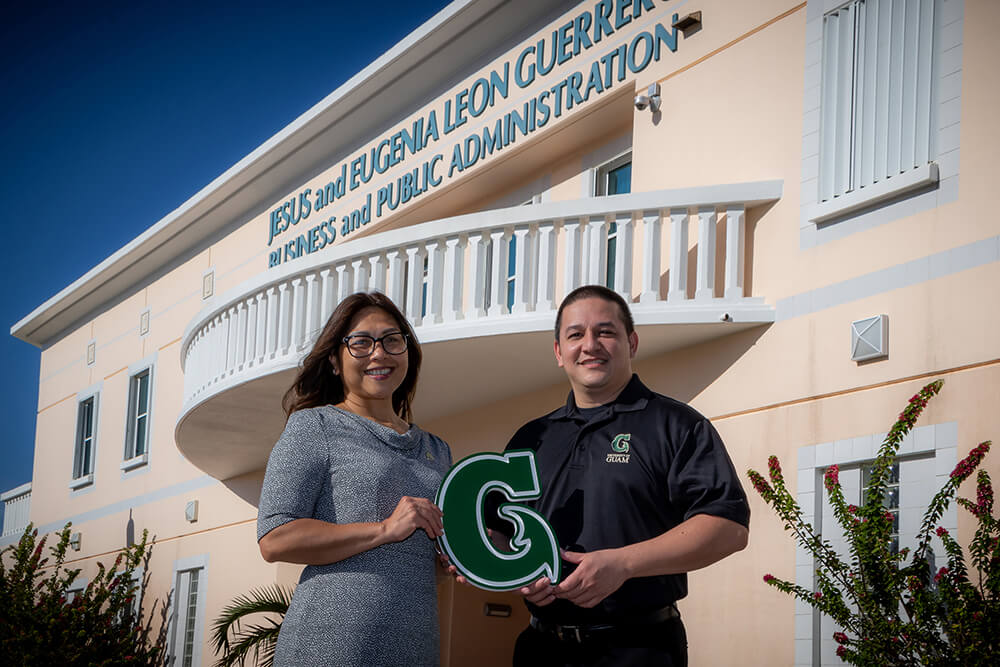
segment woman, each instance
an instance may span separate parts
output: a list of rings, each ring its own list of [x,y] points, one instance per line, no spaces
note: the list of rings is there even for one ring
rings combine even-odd
[[[382,293],[350,295],[337,307],[282,401],[288,417],[285,430],[270,455],[259,504],[258,543],[264,560],[306,564],[279,635],[275,665],[434,665],[439,663],[439,637],[435,575],[436,559],[433,539],[442,533],[441,511],[430,501],[452,461],[447,443],[409,423],[421,356],[415,336],[398,308]]]

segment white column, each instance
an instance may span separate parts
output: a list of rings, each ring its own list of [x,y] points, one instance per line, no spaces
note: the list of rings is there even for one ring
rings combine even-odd
[[[363,257],[352,260],[353,276],[353,293],[369,291],[368,263]]]
[[[564,251],[564,296],[580,285],[581,268],[580,263],[581,256],[580,241],[580,218],[570,218],[565,220],[563,226],[565,242]]]
[[[445,241],[441,237],[428,242],[427,247],[428,272],[427,279],[427,323],[439,323],[443,320],[442,313],[443,284],[445,277],[443,262]]]
[[[601,285],[605,283],[606,257],[607,252],[606,229],[605,217],[591,217],[587,226],[586,239],[586,258],[585,280],[586,284]]]
[[[687,209],[670,209],[671,227],[670,269],[668,303],[687,300],[688,234],[689,213]]]
[[[661,225],[660,212],[656,210],[643,211],[644,233],[642,282],[640,297],[640,303],[652,303],[659,299],[661,253]]]
[[[471,287],[470,314],[472,318],[481,318],[485,316],[485,291],[486,275],[484,234],[478,231],[470,234],[468,238],[470,255],[470,283]]]
[[[613,289],[623,297],[627,303],[631,301],[632,276],[633,238],[632,212],[617,213],[616,223],[615,271]]]
[[[455,236],[446,238],[445,243],[443,278],[443,321],[452,322],[463,318],[463,296],[464,276],[463,272],[464,246],[460,237]]]
[[[387,275],[387,295],[401,310],[405,310],[405,306],[402,302],[404,289],[403,261],[403,253],[398,247],[387,251],[387,260],[388,264]]]
[[[727,208],[726,215],[727,224],[726,231],[725,289],[724,295],[726,299],[740,299],[745,296],[744,287],[745,221],[745,210],[743,205],[734,205]]]
[[[702,207],[698,209],[699,223],[696,280],[697,278],[695,298],[699,300],[714,298],[716,239],[716,230],[717,214],[714,207]]]
[[[505,229],[490,231],[490,237],[492,242],[493,258],[491,292],[491,302],[488,312],[489,317],[499,316],[506,311],[507,257],[506,247],[509,237]]]
[[[385,293],[386,289],[385,262],[381,252],[377,252],[368,258],[369,264],[369,289],[380,292]]]
[[[421,321],[423,260],[420,245],[414,245],[405,248],[408,264],[407,291],[407,301],[405,313],[414,326],[419,326]]]
[[[525,313],[528,309],[531,291],[529,278],[531,253],[529,231],[528,225],[518,225],[513,230],[516,251],[514,279],[515,283],[512,313]]]
[[[549,311],[553,309],[555,273],[555,246],[554,221],[549,220],[539,223],[537,235],[538,241],[537,292],[537,301],[535,305],[535,311]]]

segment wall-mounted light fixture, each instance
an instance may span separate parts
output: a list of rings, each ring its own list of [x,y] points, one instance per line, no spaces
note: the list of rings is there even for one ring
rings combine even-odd
[[[634,99],[634,105],[637,110],[642,111],[648,107],[654,114],[659,110],[661,103],[660,87],[659,83],[652,83],[649,87],[646,93],[637,95]]]
[[[702,13],[700,11],[695,11],[681,16],[672,22],[672,27],[681,31],[685,31],[696,26],[700,26]]]
[[[199,500],[192,500],[187,503],[185,509],[185,517],[187,521],[193,523],[198,520],[199,504]]]

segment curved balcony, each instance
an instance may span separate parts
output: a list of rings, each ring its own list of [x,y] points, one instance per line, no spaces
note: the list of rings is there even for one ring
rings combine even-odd
[[[355,291],[381,290],[403,308],[423,347],[424,361],[415,411],[423,422],[563,381],[550,352],[554,314],[562,295],[578,285],[609,282],[621,294],[639,297],[632,307],[640,337],[640,359],[773,321],[774,311],[761,298],[744,295],[746,211],[775,201],[782,195],[780,180],[610,196],[494,210],[449,218],[376,234],[314,252],[263,274],[211,300],[187,327],[180,349],[185,378],[184,401],[175,432],[178,447],[189,460],[221,480],[261,468],[285,421],[279,401],[294,377],[295,369],[339,301]],[[697,227],[696,245],[689,244],[689,228]],[[662,262],[661,247],[669,247],[669,262]],[[725,243],[717,243],[717,229],[725,235]]]

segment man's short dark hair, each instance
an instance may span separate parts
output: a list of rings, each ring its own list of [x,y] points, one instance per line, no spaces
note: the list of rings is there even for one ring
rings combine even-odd
[[[577,301],[588,298],[598,298],[617,304],[627,335],[631,335],[634,331],[634,321],[628,305],[624,298],[616,292],[602,285],[585,285],[572,290],[562,301],[558,309],[555,324],[555,338],[558,342],[563,312],[567,306]]]

